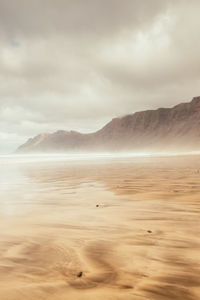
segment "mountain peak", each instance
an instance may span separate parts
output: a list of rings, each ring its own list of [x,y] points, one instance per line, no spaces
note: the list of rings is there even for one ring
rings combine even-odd
[[[190,102],[195,105],[198,104],[199,106],[200,102],[200,96],[195,96],[197,97],[193,97],[192,101]]]

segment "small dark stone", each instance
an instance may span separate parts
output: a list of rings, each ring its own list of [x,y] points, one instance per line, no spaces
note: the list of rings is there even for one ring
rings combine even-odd
[[[97,207],[99,207],[98,203],[96,206]]]
[[[152,233],[152,231],[150,230],[146,231],[149,233]]]
[[[123,289],[132,289],[134,287],[130,285],[121,285],[120,287]]]
[[[80,277],[78,278],[82,277],[83,273],[84,272],[80,272],[77,274],[77,277]]]

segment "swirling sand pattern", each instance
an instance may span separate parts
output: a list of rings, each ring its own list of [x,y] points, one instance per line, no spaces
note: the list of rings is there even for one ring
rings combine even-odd
[[[17,175],[17,183],[8,182],[0,192],[0,231],[0,300],[53,300],[128,299],[139,300],[143,299],[154,300],[200,300],[200,222],[199,213],[200,205],[199,198],[200,194],[199,177],[200,162],[199,157],[178,158],[173,158],[129,160],[113,162],[86,164],[57,164],[15,165],[5,166],[3,171]]]

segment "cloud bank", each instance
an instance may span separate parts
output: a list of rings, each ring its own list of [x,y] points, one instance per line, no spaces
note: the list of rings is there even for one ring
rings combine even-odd
[[[155,0],[142,1],[138,0],[39,0],[0,0],[0,152],[12,151],[29,137],[42,132],[49,132],[61,129],[88,132],[96,130],[114,117],[132,113],[138,110],[150,109],[162,106],[171,106],[179,102],[188,101],[193,97],[200,94],[200,42],[199,38],[200,30],[200,22],[198,14],[200,9],[200,2],[193,0],[189,1]]]

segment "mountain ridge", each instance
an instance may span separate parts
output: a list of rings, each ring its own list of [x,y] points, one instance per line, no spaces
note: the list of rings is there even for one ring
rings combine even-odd
[[[42,133],[31,139],[17,149],[17,153],[32,152],[60,152],[73,151],[77,152],[82,151],[121,151],[144,150],[169,150],[175,148],[181,148],[187,150],[193,150],[200,149],[200,96],[193,98],[191,102],[181,103],[176,105],[171,108],[160,108],[153,110],[149,110],[141,111],[121,117],[113,119],[100,129],[92,133],[82,133],[71,130],[72,131],[59,130],[53,133]]]

